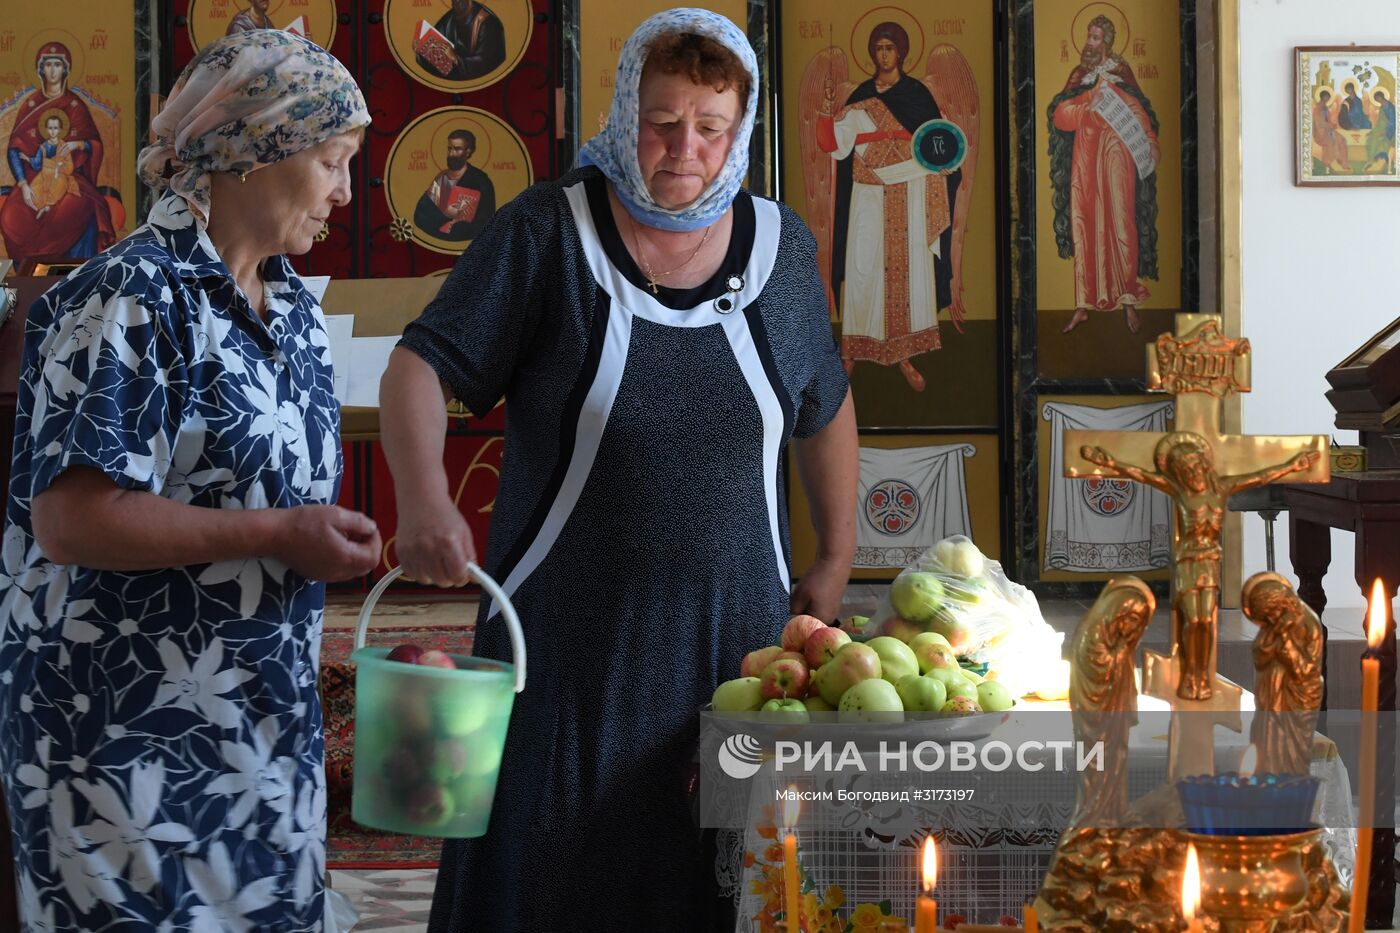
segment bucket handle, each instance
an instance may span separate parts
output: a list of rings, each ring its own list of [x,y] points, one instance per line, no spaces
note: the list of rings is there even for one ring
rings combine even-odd
[[[516,678],[514,691],[518,693],[524,690],[526,675],[526,647],[522,628],[517,614],[508,597],[494,579],[472,561],[467,566],[469,573],[477,579],[485,591],[491,596],[502,613],[510,635]],[[370,618],[375,605],[388,586],[402,574],[402,567],[394,567],[383,576],[369,593],[359,615],[354,647],[358,649],[364,646]]]

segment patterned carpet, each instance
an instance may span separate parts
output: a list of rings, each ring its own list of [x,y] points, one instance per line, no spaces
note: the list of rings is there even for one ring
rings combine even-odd
[[[441,843],[439,839],[397,835],[360,826],[351,819],[355,695],[353,666],[347,662],[354,647],[354,630],[328,627],[323,633],[321,688],[326,740],[327,804],[328,829],[327,866],[333,869],[410,869],[437,868]],[[431,625],[396,625],[380,629],[372,627],[366,642],[372,645],[411,643],[458,653],[470,653],[472,626],[435,624]]]

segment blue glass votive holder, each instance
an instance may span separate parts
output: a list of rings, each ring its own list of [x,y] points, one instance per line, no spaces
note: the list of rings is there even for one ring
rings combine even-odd
[[[1177,791],[1185,813],[1186,827],[1191,832],[1210,835],[1280,835],[1304,831],[1312,825],[1312,811],[1320,783],[1318,778],[1305,775],[1267,773],[1242,776],[1235,771],[1220,774],[1190,777],[1177,782]]]

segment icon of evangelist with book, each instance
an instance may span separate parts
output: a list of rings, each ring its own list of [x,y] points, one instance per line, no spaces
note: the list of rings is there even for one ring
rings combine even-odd
[[[442,240],[465,243],[475,238],[489,223],[496,210],[494,185],[485,172],[469,163],[476,148],[476,136],[467,129],[457,129],[448,134],[445,170],[438,173],[419,200],[414,213],[414,224],[428,236]]]
[[[453,0],[451,9],[442,15],[434,25],[422,19],[415,33],[414,50],[418,64],[431,73],[452,81],[469,81],[489,74],[505,62],[505,35],[501,20],[486,6],[473,0]]]

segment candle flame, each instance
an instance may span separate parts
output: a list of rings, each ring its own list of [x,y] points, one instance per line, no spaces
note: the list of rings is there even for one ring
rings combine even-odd
[[[1243,755],[1241,761],[1238,772],[1241,777],[1247,777],[1252,776],[1257,766],[1257,749],[1254,744],[1250,744]]]
[[[926,839],[923,846],[922,863],[922,872],[923,886],[925,893],[931,893],[936,884],[937,874],[937,851],[933,836],[929,835]]]
[[[1387,627],[1388,600],[1386,598],[1386,591],[1381,580],[1377,578],[1374,583],[1371,595],[1367,626],[1367,638],[1368,646],[1373,650],[1379,649]]]
[[[1198,856],[1193,843],[1188,848],[1182,885],[1182,910],[1184,918],[1189,921],[1195,919],[1200,907],[1200,890],[1201,882]]]
[[[783,809],[783,823],[785,827],[790,829],[796,826],[800,812],[800,801],[798,797],[798,789],[793,785],[789,785]]]

